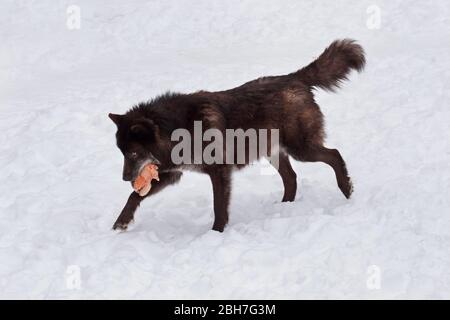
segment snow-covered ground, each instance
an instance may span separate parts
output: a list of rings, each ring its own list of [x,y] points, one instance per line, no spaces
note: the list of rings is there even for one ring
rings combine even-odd
[[[0,214],[0,298],[131,298],[450,298],[450,3],[445,0],[428,1],[274,1],[270,0],[194,1],[9,1],[0,1]],[[262,175],[258,164],[234,175],[229,227],[221,234],[212,231],[212,191],[208,177],[187,172],[180,183],[143,203],[130,230],[121,234],[110,230],[130,192],[130,185],[121,181],[122,157],[114,142],[115,125],[106,117],[108,112],[123,113],[133,104],[168,90],[185,92],[231,88],[259,76],[289,73],[310,62],[335,38],[355,38],[366,48],[368,64],[364,74],[354,75],[336,95],[319,91],[316,97],[327,119],[328,145],[339,149],[345,158],[356,189],[349,202],[339,192],[331,169],[324,165],[293,162],[300,188],[295,203],[281,203],[283,188],[279,175]],[[75,12],[70,5],[79,6],[81,17],[80,29],[71,29]]]

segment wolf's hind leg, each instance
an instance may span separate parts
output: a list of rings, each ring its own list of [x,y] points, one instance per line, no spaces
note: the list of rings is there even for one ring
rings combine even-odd
[[[282,179],[284,187],[284,195],[281,202],[291,202],[295,200],[296,193],[297,189],[297,179],[296,181],[297,176],[290,163],[288,155],[280,151],[279,156],[278,169],[274,163],[270,162],[278,171]]]
[[[310,147],[304,150],[304,154],[302,154],[299,160],[303,161],[312,162],[323,162],[327,164],[332,167],[335,173],[336,178],[338,186],[346,198],[350,198],[353,191],[352,183],[347,170],[345,162],[337,149],[329,149],[322,146],[316,146],[312,148]]]

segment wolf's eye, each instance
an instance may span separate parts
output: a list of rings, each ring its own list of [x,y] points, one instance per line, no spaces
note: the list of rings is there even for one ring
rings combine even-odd
[[[138,155],[137,152],[131,152],[129,156],[130,156],[131,159],[136,159]]]

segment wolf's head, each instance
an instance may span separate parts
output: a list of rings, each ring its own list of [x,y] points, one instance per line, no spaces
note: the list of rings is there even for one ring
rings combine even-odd
[[[157,165],[161,165],[161,159],[164,157],[161,151],[161,140],[158,126],[150,119],[143,117],[135,117],[128,115],[119,115],[110,113],[109,118],[117,125],[116,142],[118,147],[121,151],[124,157],[123,174],[122,176],[124,181],[129,181],[133,182],[137,177],[142,168],[147,164],[151,163]]]

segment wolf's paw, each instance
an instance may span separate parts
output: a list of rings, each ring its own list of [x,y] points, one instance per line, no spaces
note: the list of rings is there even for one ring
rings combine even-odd
[[[122,231],[126,231],[129,225],[130,224],[134,222],[134,220],[131,220],[127,222],[120,221],[116,221],[114,224],[112,229],[115,230]]]
[[[349,199],[351,196],[354,190],[352,181],[350,177],[347,177],[348,179],[345,184],[341,185],[339,185],[339,187],[342,192],[347,199]]]

